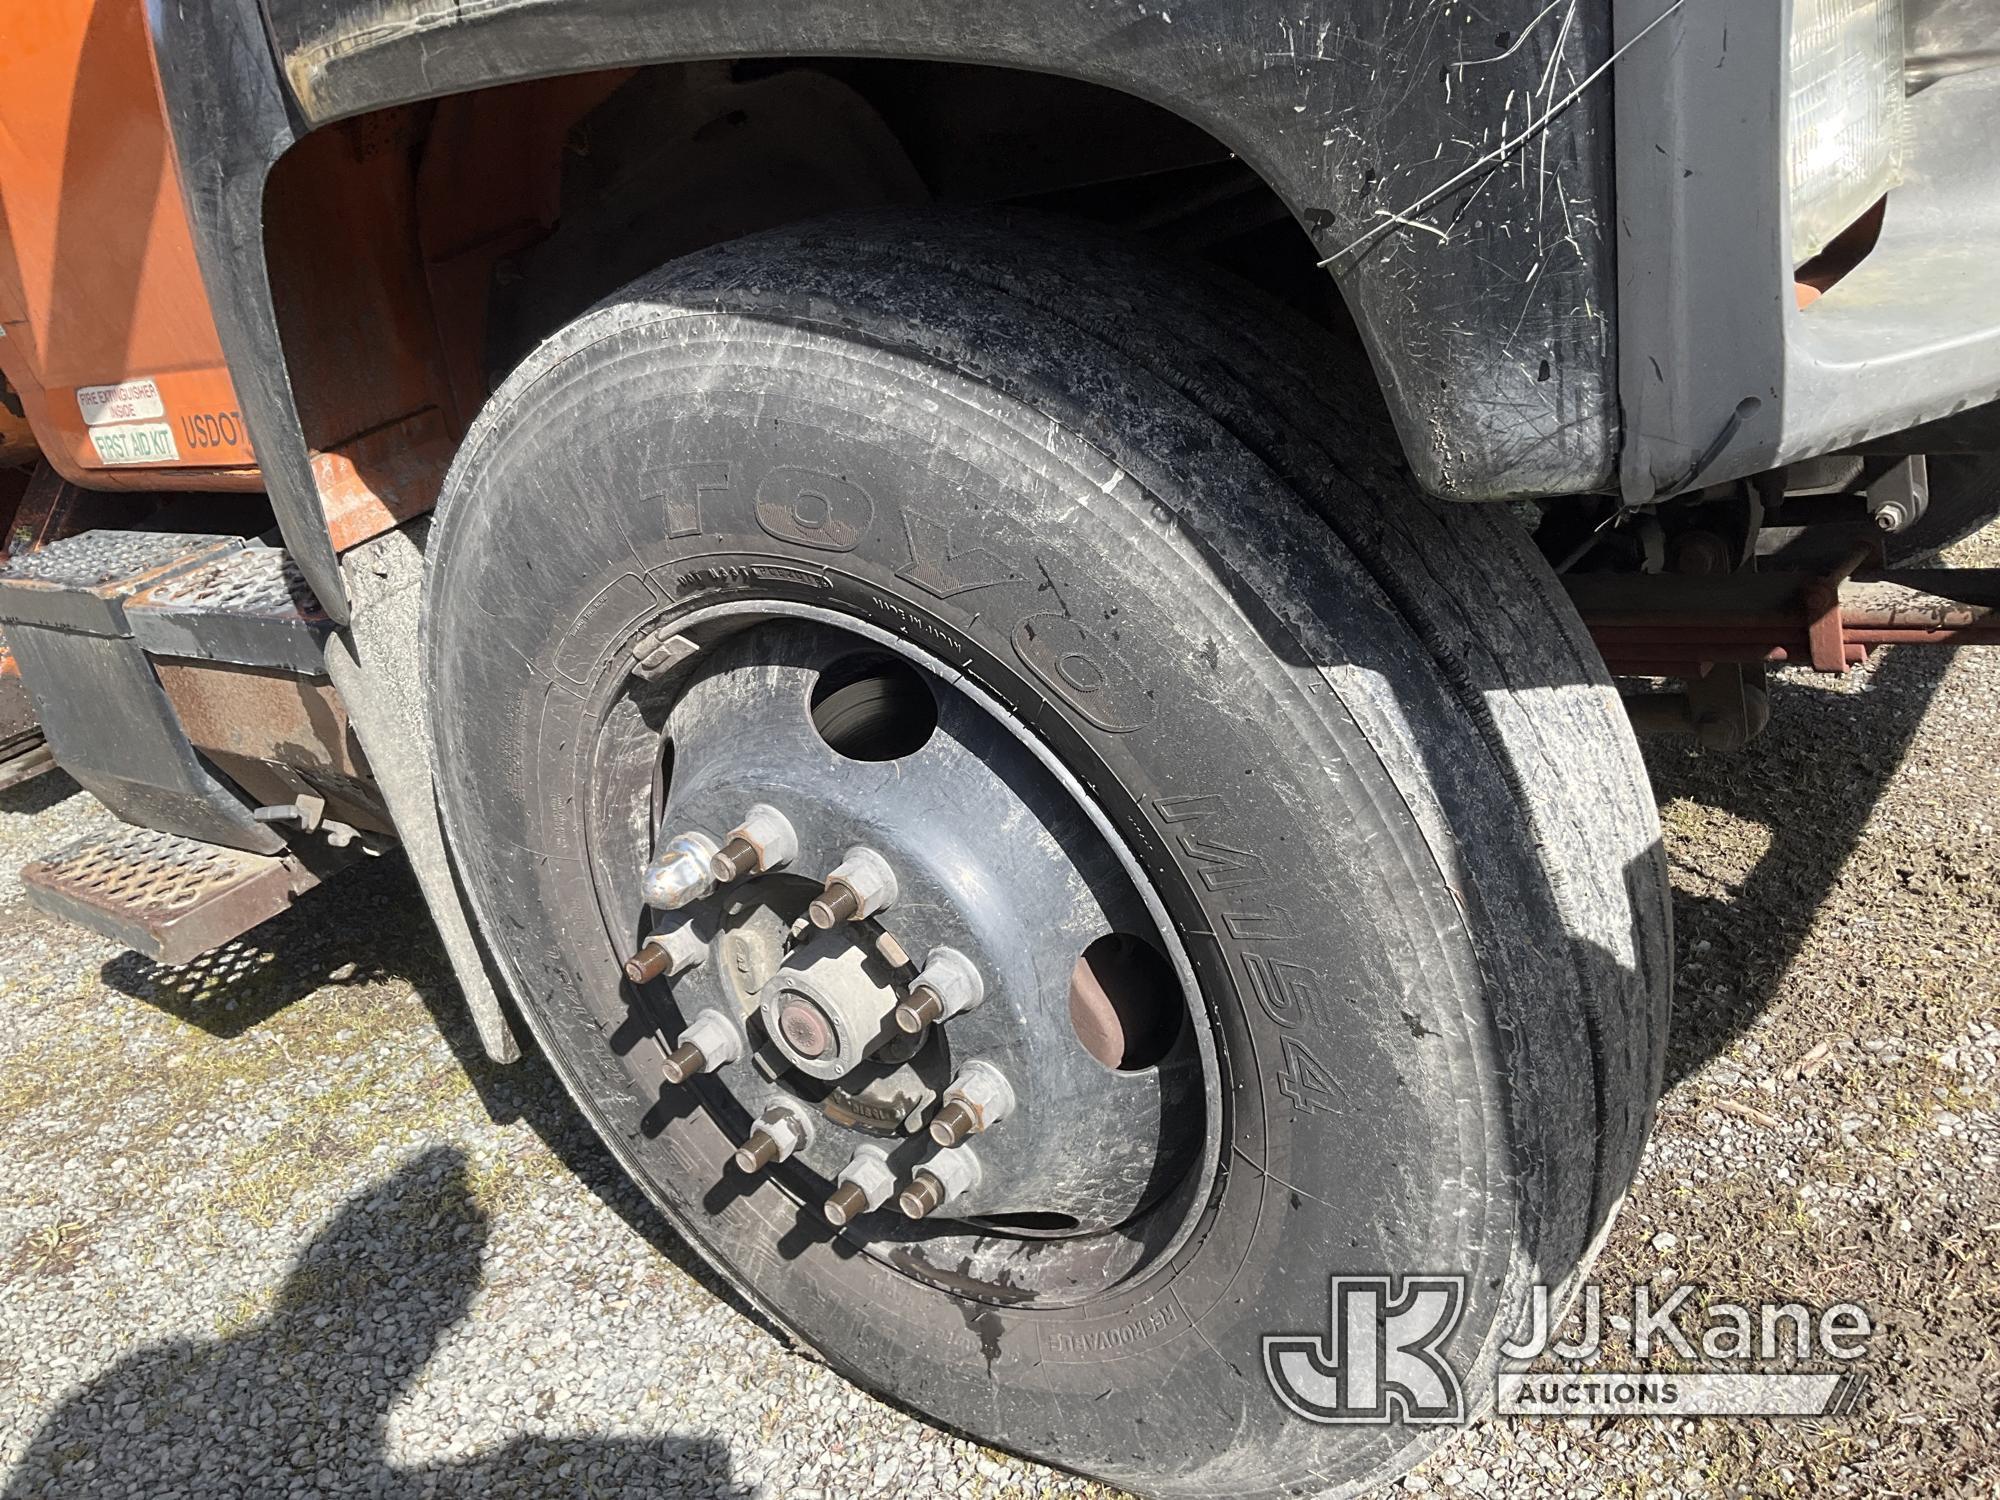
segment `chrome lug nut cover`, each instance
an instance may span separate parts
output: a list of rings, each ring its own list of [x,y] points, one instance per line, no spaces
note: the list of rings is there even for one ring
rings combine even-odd
[[[719,851],[716,841],[704,832],[693,830],[678,835],[663,846],[642,877],[642,900],[654,909],[677,910],[703,898],[712,892],[715,883],[712,863]]]

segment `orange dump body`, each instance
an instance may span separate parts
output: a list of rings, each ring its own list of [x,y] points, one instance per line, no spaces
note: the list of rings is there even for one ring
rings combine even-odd
[[[92,488],[255,487],[254,461],[193,252],[139,0],[37,0],[10,7],[0,45],[0,362],[47,460],[66,478]],[[18,422],[10,435],[0,419],[0,441],[23,446]]]

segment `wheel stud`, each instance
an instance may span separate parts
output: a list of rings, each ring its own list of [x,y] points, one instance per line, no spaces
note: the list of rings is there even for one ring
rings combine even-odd
[[[711,876],[718,884],[727,884],[750,874],[767,872],[785,866],[797,853],[797,839],[791,824],[776,808],[760,803],[751,807],[743,822],[733,829],[710,863]]]
[[[677,836],[662,847],[656,860],[647,868],[642,879],[642,895],[647,905],[657,909],[674,910],[706,897],[715,888],[711,863],[719,851],[714,839],[699,830],[692,830]]]
[[[823,1212],[828,1222],[836,1227],[843,1227],[871,1207],[863,1189],[853,1183],[846,1183],[835,1190],[824,1203]]]
[[[628,980],[635,984],[644,984],[665,974],[671,960],[664,946],[649,938],[639,951],[625,962],[624,970]]]
[[[976,1006],[984,997],[983,980],[971,961],[955,949],[940,946],[930,952],[924,969],[911,984],[909,996],[894,1012],[895,1025],[906,1034],[917,1035],[928,1025],[940,1022]]]
[[[810,904],[807,914],[813,925],[823,930],[829,930],[840,924],[871,916],[893,904],[898,894],[897,880],[886,860],[872,849],[855,847],[847,850],[841,863],[828,878],[823,893]]]
[[[749,1140],[734,1155],[733,1160],[738,1169],[752,1175],[777,1162],[782,1162],[809,1144],[812,1137],[811,1117],[796,1106],[781,1101],[769,1109],[753,1124]]]
[[[911,1184],[902,1191],[897,1200],[899,1209],[909,1219],[920,1220],[941,1206],[944,1200],[944,1189],[936,1177],[927,1171],[920,1169]]]
[[[945,1147],[953,1147],[981,1128],[977,1113],[961,1099],[953,1099],[945,1104],[931,1123],[929,1133],[934,1142]]]
[[[690,925],[684,923],[678,927],[648,936],[639,949],[624,965],[625,975],[635,985],[644,984],[663,976],[672,977],[699,965],[707,956],[707,947],[695,934]]]
[[[757,870],[762,862],[755,845],[743,835],[733,835],[723,844],[721,849],[711,862],[711,869],[717,883],[728,883]]]
[[[681,1042],[668,1055],[663,1066],[663,1073],[669,1083],[676,1085],[684,1083],[691,1077],[710,1070],[712,1066],[699,1045],[691,1042]]]
[[[894,1175],[881,1148],[865,1145],[857,1149],[840,1173],[834,1192],[824,1202],[823,1213],[828,1222],[836,1227],[844,1227],[862,1214],[883,1206],[895,1189]]]
[[[738,1030],[719,1012],[713,1009],[701,1011],[678,1038],[674,1049],[664,1061],[663,1072],[668,1083],[678,1085],[699,1074],[713,1071],[724,1064],[737,1060],[742,1055],[742,1042]]]
[[[859,913],[859,901],[852,890],[830,880],[823,895],[812,902],[809,908],[809,915],[814,925],[823,930],[830,929],[841,923],[853,920]]]
[[[754,1127],[750,1140],[735,1152],[732,1158],[734,1165],[745,1174],[754,1174],[782,1159],[783,1148],[778,1136]]]
[[[898,1207],[910,1220],[920,1220],[944,1206],[963,1198],[978,1186],[982,1174],[978,1160],[969,1147],[960,1147],[939,1153],[917,1171],[912,1181],[897,1198]]]
[[[1015,1102],[1014,1090],[999,1069],[983,1061],[974,1061],[963,1069],[947,1091],[944,1104],[930,1124],[929,1135],[938,1146],[954,1148],[970,1136],[990,1129],[1012,1112]]]
[[[923,1028],[944,1018],[944,1004],[934,989],[921,987],[921,980],[912,989],[910,998],[899,1005],[894,1013],[894,1020],[900,1030],[911,1035],[921,1032]]]

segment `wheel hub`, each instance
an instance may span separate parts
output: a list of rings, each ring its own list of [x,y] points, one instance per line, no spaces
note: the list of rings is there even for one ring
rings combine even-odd
[[[823,1058],[833,1044],[831,1022],[824,1010],[811,1000],[803,997],[789,996],[780,1014],[777,1032],[778,1040],[788,1053],[803,1064]]]
[[[881,959],[844,932],[818,936],[800,946],[760,992],[759,1013],[768,1038],[793,1065],[814,1078],[831,1081],[844,1077],[901,1036],[890,1021],[901,997]]]
[[[661,947],[660,929],[699,934],[703,959],[627,966],[637,1003],[654,1009],[677,1057],[700,1054],[686,1075],[719,1118],[738,1120],[739,1155],[845,1229],[889,1232],[898,1221],[1022,1220],[1075,1232],[1109,1229],[1143,1210],[1183,1176],[1202,1139],[1200,1070],[1187,1036],[1187,1000],[1160,953],[1144,901],[1083,810],[1012,734],[952,686],[828,627],[766,622],[707,647],[683,668],[661,726],[666,756],[650,864],[630,882],[650,907],[636,928],[642,953]],[[773,1110],[812,1121],[780,1156],[768,1141]],[[1106,943],[1144,961],[1108,966],[1098,956]],[[1126,1044],[1137,1033],[1165,1039],[1149,1053]]]

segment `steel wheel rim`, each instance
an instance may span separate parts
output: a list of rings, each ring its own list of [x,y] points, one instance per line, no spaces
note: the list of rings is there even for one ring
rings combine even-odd
[[[857,647],[909,663],[968,704],[1024,754],[1100,841],[1142,911],[1174,982],[1189,1023],[1183,1028],[1198,1080],[1201,1123],[1188,1171],[1128,1225],[1064,1242],[1090,1246],[1088,1253],[1072,1257],[1082,1268],[1066,1286],[1047,1280],[1026,1298],[1006,1294],[998,1283],[946,1274],[924,1257],[925,1244],[960,1266],[1008,1261],[1022,1243],[1049,1244],[1023,1225],[997,1231],[969,1222],[967,1234],[939,1234],[936,1224],[902,1224],[892,1202],[876,1214],[860,1248],[891,1269],[977,1300],[1048,1307],[1074,1306],[1127,1286],[1174,1261],[1193,1235],[1219,1183],[1228,1101],[1221,1080],[1216,1021],[1164,899],[1105,807],[1089,795],[1078,776],[996,696],[931,653],[858,616],[801,602],[764,599],[664,612],[643,634],[648,641],[673,636],[701,641],[706,655],[758,626],[777,622],[837,631]],[[633,821],[596,806],[587,820],[586,844],[608,945],[628,952],[638,936],[631,919],[634,883],[620,873],[620,860],[629,864]],[[632,656],[622,649],[608,664],[596,699],[602,723],[615,720],[618,704],[646,696],[630,673]],[[692,1086],[724,1132],[741,1141],[753,1116],[701,1078]],[[663,713],[678,689],[671,685],[652,697],[652,710]],[[684,686],[685,671],[669,675]]]

